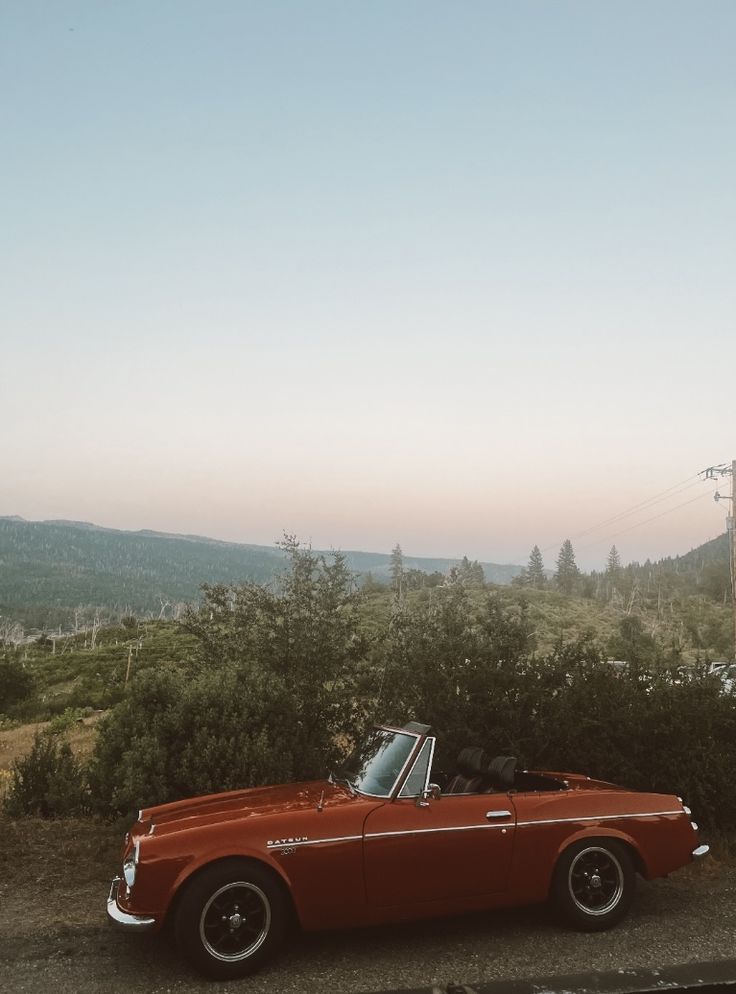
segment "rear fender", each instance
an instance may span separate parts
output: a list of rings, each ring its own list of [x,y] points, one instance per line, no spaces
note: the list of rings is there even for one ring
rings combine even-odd
[[[582,829],[565,838],[558,848],[555,860],[555,867],[563,854],[570,846],[582,841],[601,839],[611,839],[616,840],[625,845],[631,852],[635,868],[640,875],[646,879],[651,879],[650,866],[640,845],[631,835],[617,829],[599,826]],[[552,873],[549,880],[551,885]]]

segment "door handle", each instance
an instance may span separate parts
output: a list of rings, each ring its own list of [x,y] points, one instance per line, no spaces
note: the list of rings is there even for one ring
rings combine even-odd
[[[486,813],[486,818],[490,820],[511,817],[511,812],[507,810],[492,810],[487,812]]]

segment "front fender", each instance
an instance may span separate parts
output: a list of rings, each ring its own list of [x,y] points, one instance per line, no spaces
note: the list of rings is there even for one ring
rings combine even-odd
[[[279,877],[287,889],[291,892],[291,883],[282,866],[273,859],[269,852],[254,847],[229,845],[208,851],[192,860],[182,867],[172,884],[167,896],[166,905],[162,910],[164,915],[168,914],[172,902],[183,886],[196,874],[210,865],[225,859],[240,858],[250,859],[268,867]]]
[[[192,876],[213,863],[232,858],[242,858],[254,860],[274,872],[291,894],[291,883],[282,866],[278,864],[269,852],[252,845],[224,842],[219,845],[203,847],[185,854],[173,854],[161,852],[149,852],[141,862],[137,879],[131,895],[122,905],[125,911],[153,916],[160,923],[165,919],[182,888]]]

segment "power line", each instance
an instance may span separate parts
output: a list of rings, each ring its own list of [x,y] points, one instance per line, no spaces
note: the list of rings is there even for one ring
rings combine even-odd
[[[581,548],[589,548],[602,542],[615,538],[632,530],[647,524],[706,497],[713,496],[710,492],[700,494],[671,508],[669,508],[649,518],[634,524],[615,533],[606,536],[584,546]]]
[[[639,510],[645,510],[667,499],[674,497],[701,482],[699,474],[695,474],[695,479],[691,476],[672,485],[666,489],[638,503],[627,509],[605,519],[579,532],[568,537],[572,540],[580,538],[623,518],[627,517]],[[559,543],[552,543],[539,551],[545,552],[558,547]]]

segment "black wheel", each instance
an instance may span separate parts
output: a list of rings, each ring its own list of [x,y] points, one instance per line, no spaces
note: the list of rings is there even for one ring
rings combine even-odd
[[[228,860],[213,865],[194,878],[184,892],[177,908],[175,922],[176,937],[180,950],[200,972],[217,979],[232,979],[251,973],[265,963],[275,951],[282,938],[287,919],[287,903],[282,887],[269,870],[256,863],[245,860]]]
[[[592,839],[579,842],[569,847],[561,856],[555,870],[552,887],[552,897],[557,907],[572,926],[584,931],[601,931],[612,926],[622,919],[630,907],[635,892],[635,871],[628,848],[612,839]]]

